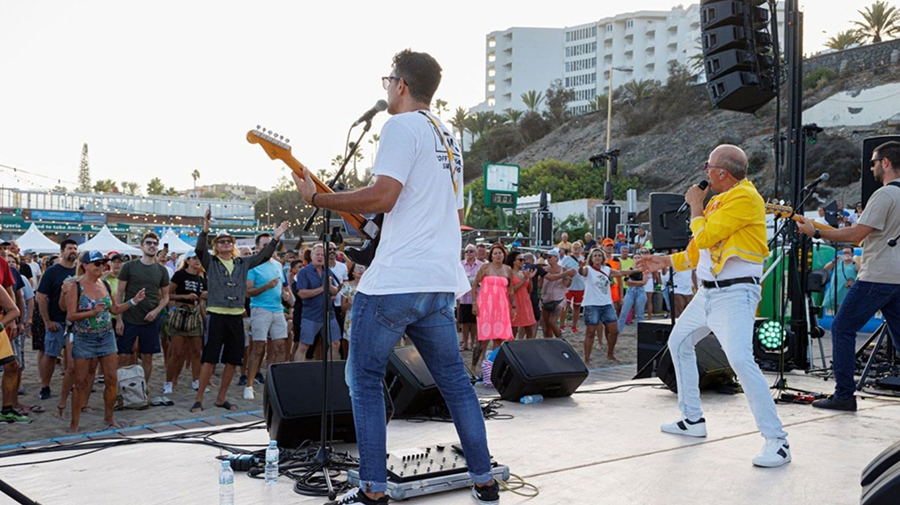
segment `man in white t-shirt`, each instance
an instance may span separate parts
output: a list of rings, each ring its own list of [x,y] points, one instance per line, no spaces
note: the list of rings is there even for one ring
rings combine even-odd
[[[391,74],[381,79],[388,96],[388,111],[392,116],[383,127],[373,170],[373,185],[354,191],[318,194],[307,171],[303,179],[293,175],[304,200],[313,206],[358,214],[385,213],[378,250],[360,283],[351,311],[355,327],[366,329],[354,333],[347,364],[347,380],[353,406],[359,455],[360,488],[349,491],[338,504],[387,504],[386,429],[382,379],[395,344],[405,334],[413,341],[446,401],[464,451],[477,503],[499,504],[499,488],[492,475],[482,411],[476,395],[469,382],[457,345],[454,312],[455,299],[471,289],[458,257],[463,203],[463,167],[461,151],[449,130],[428,109],[440,81],[441,68],[430,55],[405,50],[394,56]]]

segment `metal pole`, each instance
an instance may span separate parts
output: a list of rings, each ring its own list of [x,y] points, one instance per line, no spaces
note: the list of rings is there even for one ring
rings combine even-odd
[[[611,131],[612,111],[613,79],[613,73],[614,69],[611,65],[609,68],[609,78],[608,101],[607,133],[606,142],[606,151],[608,152],[611,147]],[[611,173],[611,160],[607,157],[606,164],[607,169],[606,178],[606,182],[610,181]]]

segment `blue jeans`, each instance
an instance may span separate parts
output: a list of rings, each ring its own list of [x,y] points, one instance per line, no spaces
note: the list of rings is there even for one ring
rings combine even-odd
[[[455,301],[451,293],[417,293],[386,295],[368,295],[357,293],[352,306],[353,338],[346,367],[346,381],[350,390],[360,459],[360,488],[367,492],[385,492],[387,487],[385,402],[382,384],[388,361],[396,343],[404,333],[412,340],[441,392],[451,413],[469,467],[471,479],[479,484],[491,481],[490,460],[482,411],[474,389],[469,382],[458,346],[454,315]]]
[[[618,321],[618,330],[621,332],[626,323],[627,317],[631,309],[634,308],[634,319],[637,323],[642,321],[646,307],[647,296],[642,285],[637,287],[629,287],[626,291],[623,300],[623,304]]]
[[[854,378],[856,345],[856,334],[874,315],[880,309],[888,326],[896,350],[900,348],[900,285],[860,281],[856,281],[850,288],[834,319],[832,327],[833,367],[835,378],[835,397],[844,400],[852,397],[856,386]]]

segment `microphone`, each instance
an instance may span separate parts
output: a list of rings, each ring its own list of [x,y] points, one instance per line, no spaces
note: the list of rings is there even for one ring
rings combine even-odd
[[[827,172],[824,172],[816,179],[811,183],[805,186],[803,189],[804,192],[809,190],[817,186],[821,182],[829,180],[830,176]]]
[[[679,209],[675,212],[678,214],[684,213],[687,209],[689,205],[686,201],[679,207]],[[709,182],[707,180],[703,180],[698,183],[698,185],[699,189],[704,190],[709,186]]]
[[[352,124],[352,128],[364,122],[370,122],[374,116],[378,113],[387,109],[389,104],[383,99],[382,100],[378,100],[374,106],[363,114],[359,119]]]

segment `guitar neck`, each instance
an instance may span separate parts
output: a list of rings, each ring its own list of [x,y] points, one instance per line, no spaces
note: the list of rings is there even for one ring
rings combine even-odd
[[[826,224],[823,224],[813,220],[808,221],[816,228],[820,230],[833,230],[834,228]],[[794,214],[791,219],[797,222],[800,222],[800,216]]]
[[[363,228],[366,223],[366,219],[359,215],[341,211],[337,211],[351,227],[361,234],[365,234]],[[290,169],[302,179],[305,178],[304,171],[306,167],[292,156],[283,160]],[[309,171],[309,176],[315,184],[318,193],[334,193],[334,191]]]

